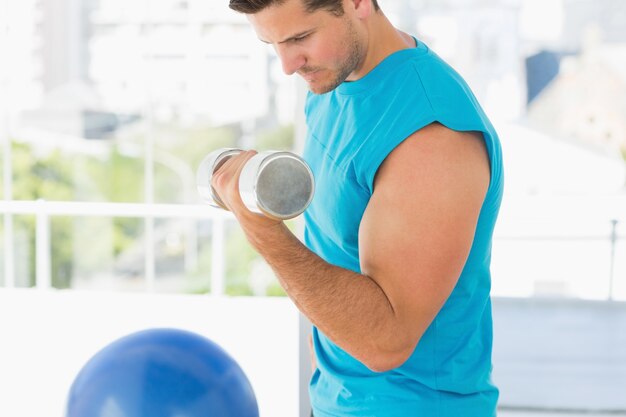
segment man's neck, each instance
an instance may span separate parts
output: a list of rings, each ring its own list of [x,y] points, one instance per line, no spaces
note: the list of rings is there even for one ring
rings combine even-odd
[[[368,23],[366,36],[367,50],[363,63],[360,68],[351,75],[348,80],[353,81],[362,78],[387,57],[395,52],[404,49],[414,48],[416,45],[413,37],[397,29],[393,26],[382,12],[377,12]]]

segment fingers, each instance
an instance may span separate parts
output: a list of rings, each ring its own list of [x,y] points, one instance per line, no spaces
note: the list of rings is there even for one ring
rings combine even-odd
[[[213,174],[211,180],[211,185],[215,190],[226,207],[235,214],[243,210],[247,210],[241,198],[239,191],[239,178],[244,167],[248,160],[258,153],[253,150],[248,150],[240,153],[230,158],[219,167]]]

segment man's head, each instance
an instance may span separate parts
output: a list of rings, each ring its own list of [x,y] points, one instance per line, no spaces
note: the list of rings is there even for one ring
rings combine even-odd
[[[230,8],[246,14],[260,40],[273,46],[281,61],[285,74],[297,73],[305,79],[313,93],[322,94],[332,90],[356,73],[363,64],[367,51],[368,42],[365,22],[368,16],[379,9],[374,0],[230,0]]]
[[[238,12],[246,14],[254,14],[264,9],[269,6],[280,5],[287,0],[230,0],[229,7]],[[342,15],[344,11],[343,10],[342,0],[302,0],[305,10],[310,13],[320,10],[325,10],[338,15]],[[376,0],[372,0],[372,4],[377,12],[379,8]]]

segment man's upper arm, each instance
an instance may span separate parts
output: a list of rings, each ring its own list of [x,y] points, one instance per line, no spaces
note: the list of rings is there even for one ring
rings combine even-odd
[[[384,161],[376,175],[373,195],[364,214],[359,231],[359,240],[361,272],[376,281],[388,298],[401,329],[397,342],[406,356],[410,355],[424,332],[448,298],[458,279],[470,251],[479,214],[490,181],[489,162],[482,135],[476,132],[458,132],[450,130],[439,124],[432,124],[416,132],[400,144]]]

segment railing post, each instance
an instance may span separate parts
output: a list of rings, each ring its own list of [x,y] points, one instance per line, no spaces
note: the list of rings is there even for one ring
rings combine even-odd
[[[144,218],[145,232],[144,231],[145,239],[145,244],[144,248],[145,252],[144,275],[147,292],[154,292],[155,288],[155,253],[154,230],[154,216],[149,215]]]
[[[52,288],[51,275],[51,258],[50,229],[50,219],[48,213],[46,212],[45,201],[39,199],[36,217],[36,287],[39,289],[46,290]]]
[[[299,417],[307,417],[311,416],[311,408],[308,390],[309,384],[313,373],[311,361],[311,354],[309,344],[309,337],[311,337],[312,323],[300,312],[299,317],[298,334],[299,332]]]
[[[611,244],[610,267],[609,280],[609,287],[608,300],[611,301],[613,300],[614,284],[614,272],[615,256],[615,252],[617,240],[617,229],[618,219],[612,219],[611,222],[612,227],[611,230],[611,234],[610,238]]]
[[[212,229],[212,251],[211,274],[211,294],[215,296],[220,296],[224,295],[225,291],[224,244],[225,246],[224,229],[224,218],[221,216],[217,216],[213,218]]]

